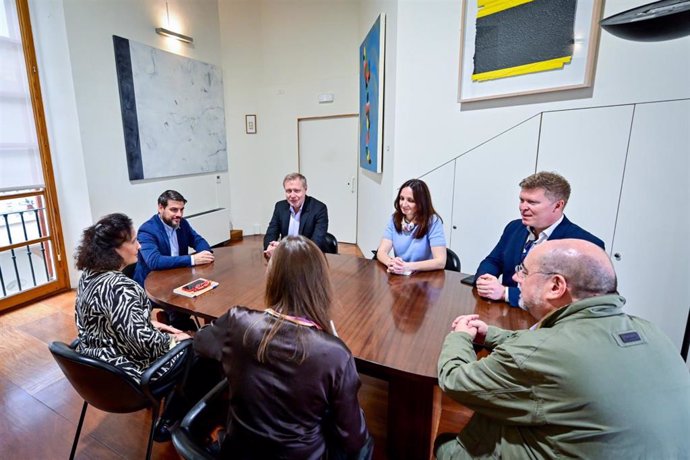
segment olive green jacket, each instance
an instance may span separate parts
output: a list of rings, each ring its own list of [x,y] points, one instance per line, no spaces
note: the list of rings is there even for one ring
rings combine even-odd
[[[625,314],[622,310],[625,300],[617,295],[606,295],[578,301],[560,309],[543,319],[536,330],[508,331],[490,326],[484,344],[494,350],[488,357],[477,361],[469,334],[452,332],[446,337],[438,364],[439,386],[455,400],[475,411],[475,415],[456,440],[441,447],[438,458],[470,458],[484,457],[513,459],[574,457],[592,459],[639,458],[690,459],[690,374],[677,349],[657,327],[645,320]]]

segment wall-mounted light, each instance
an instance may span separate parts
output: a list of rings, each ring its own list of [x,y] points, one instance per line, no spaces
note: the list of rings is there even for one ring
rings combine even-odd
[[[600,23],[602,27],[610,33],[624,39],[640,41],[655,41],[670,40],[690,35],[690,0],[662,0],[638,7],[603,19]]]
[[[173,31],[163,27],[159,27],[155,29],[157,34],[164,36],[171,37],[186,43],[193,43],[193,38],[189,36],[179,33]]]
[[[162,36],[170,37],[186,43],[193,43],[193,37],[179,33],[165,27],[158,27],[154,29],[156,33]],[[168,2],[169,1],[165,0],[166,14],[167,26],[170,27],[170,18]]]

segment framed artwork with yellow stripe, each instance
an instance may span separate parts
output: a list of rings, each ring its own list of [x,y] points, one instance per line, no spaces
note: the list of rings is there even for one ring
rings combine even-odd
[[[465,102],[587,87],[591,86],[593,81],[602,7],[602,0],[463,0],[461,26],[459,101]]]

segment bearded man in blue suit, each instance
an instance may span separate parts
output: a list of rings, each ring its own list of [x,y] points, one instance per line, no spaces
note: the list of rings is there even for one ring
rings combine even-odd
[[[474,279],[479,296],[493,300],[504,300],[512,306],[519,306],[520,291],[513,279],[516,267],[522,263],[531,248],[546,241],[570,238],[586,240],[604,249],[605,245],[602,240],[573,223],[564,214],[564,209],[570,196],[571,188],[567,180],[559,174],[551,172],[539,172],[529,176],[521,181],[520,206],[521,219],[513,220],[506,226],[498,243],[488,256],[480,264]]]
[[[139,229],[137,237],[141,246],[138,256],[138,260],[133,279],[143,287],[146,278],[152,270],[161,270],[207,264],[214,261],[214,256],[207,241],[197,233],[183,217],[184,208],[187,201],[179,192],[172,190],[167,190],[158,197],[158,213],[145,222]],[[170,311],[168,315],[170,324],[180,330],[195,330],[196,326],[188,315]],[[196,252],[189,256],[189,247],[193,248]]]

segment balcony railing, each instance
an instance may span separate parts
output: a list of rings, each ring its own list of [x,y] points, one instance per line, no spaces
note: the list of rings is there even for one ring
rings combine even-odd
[[[55,279],[55,275],[50,248],[51,241],[45,223],[45,207],[32,208],[30,204],[27,210],[0,211],[0,299],[47,283]]]

